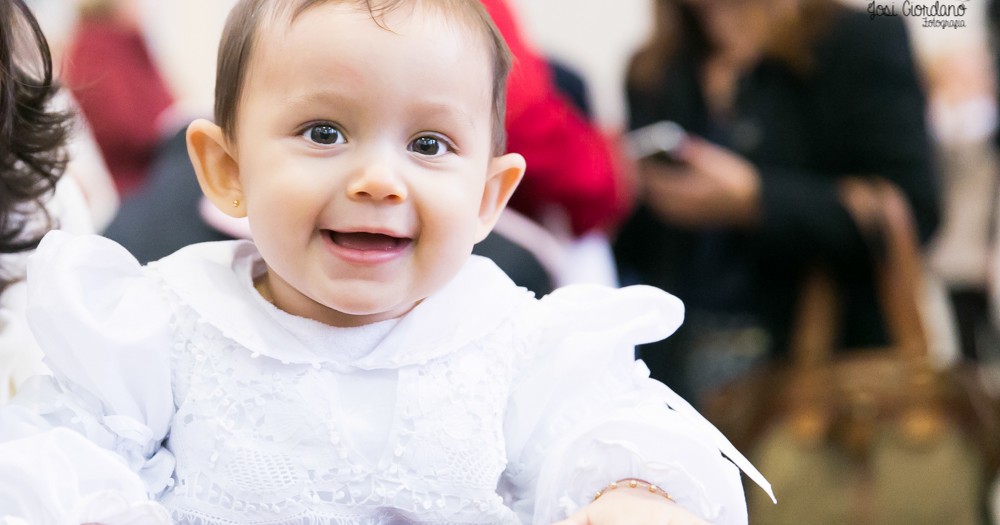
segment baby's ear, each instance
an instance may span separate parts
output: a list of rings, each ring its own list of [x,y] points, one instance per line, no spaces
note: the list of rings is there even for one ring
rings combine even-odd
[[[509,153],[501,156],[492,158],[489,164],[486,183],[479,212],[479,224],[476,241],[481,241],[491,232],[499,217],[520,181],[525,171],[526,162],[521,155],[514,153]]]
[[[231,153],[229,145],[221,128],[208,120],[198,119],[189,125],[186,135],[188,152],[202,190],[206,197],[220,210],[227,215],[238,218],[247,216],[240,179],[238,163]]]

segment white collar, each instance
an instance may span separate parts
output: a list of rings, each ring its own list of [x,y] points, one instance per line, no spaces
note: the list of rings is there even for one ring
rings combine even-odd
[[[262,355],[287,363],[323,365],[346,371],[394,368],[423,363],[458,349],[494,330],[520,306],[533,298],[531,292],[517,286],[489,259],[472,255],[456,276],[438,292],[423,301],[401,319],[372,352],[356,360],[308,345],[306,340],[273,319],[253,286],[253,276],[263,272],[263,261],[251,241],[224,241],[192,245],[149,265],[150,271],[159,275],[174,292],[203,319],[253,354]],[[325,327],[317,322],[318,329]]]

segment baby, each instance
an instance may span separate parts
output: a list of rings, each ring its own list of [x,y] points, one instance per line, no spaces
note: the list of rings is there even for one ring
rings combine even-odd
[[[76,522],[285,525],[306,523],[635,524],[747,523],[738,464],[766,488],[766,483],[715,429],[632,358],[634,345],[667,336],[682,322],[681,302],[654,288],[567,287],[539,301],[515,285],[490,261],[470,255],[473,245],[489,233],[526,169],[520,155],[504,153],[504,84],[510,61],[505,45],[479,1],[466,0],[245,0],[234,8],[222,38],[217,82],[216,123],[198,120],[188,130],[189,151],[204,193],[220,210],[248,219],[254,240],[200,244],[141,268],[120,246],[102,238],[48,234],[29,268],[29,319],[56,379],[40,379],[0,414],[0,492],[21,503],[12,513],[0,495],[0,515],[39,516],[58,508]],[[61,482],[48,485],[36,459],[56,462]]]

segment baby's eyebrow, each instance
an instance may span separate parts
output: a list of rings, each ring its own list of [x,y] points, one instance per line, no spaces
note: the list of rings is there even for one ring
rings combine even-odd
[[[308,108],[320,104],[325,104],[339,106],[343,106],[349,104],[354,100],[353,97],[343,95],[331,90],[313,90],[308,92],[294,91],[284,96],[284,100],[287,105],[291,107],[301,107]]]
[[[466,111],[457,105],[438,102],[426,102],[417,105],[417,114],[428,119],[453,121],[457,124],[465,125],[469,127],[473,130],[477,128],[475,119]]]

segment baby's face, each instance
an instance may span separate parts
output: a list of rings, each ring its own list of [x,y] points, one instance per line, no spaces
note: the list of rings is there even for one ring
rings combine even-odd
[[[254,239],[268,266],[266,285],[278,307],[294,314],[338,326],[353,326],[400,316],[451,279],[486,230],[480,212],[491,154],[492,62],[484,44],[469,30],[433,12],[399,10],[384,20],[390,31],[378,26],[367,13],[334,2],[306,9],[290,26],[279,24],[265,29],[257,46],[240,109],[236,142],[239,177]]]

